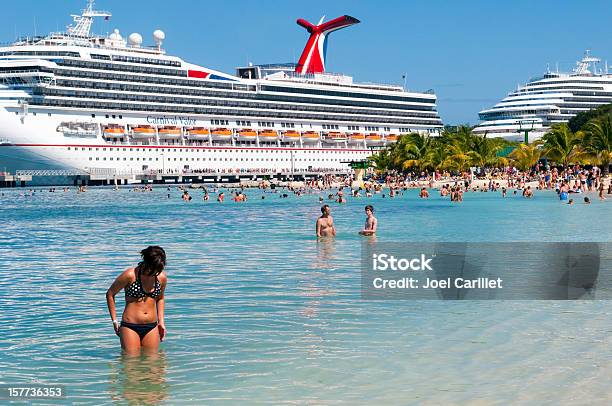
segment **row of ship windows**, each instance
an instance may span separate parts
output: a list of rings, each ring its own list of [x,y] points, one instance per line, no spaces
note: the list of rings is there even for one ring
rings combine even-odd
[[[389,123],[411,125],[430,125],[439,126],[442,124],[440,119],[415,121],[398,118],[393,119],[378,117],[334,115],[307,113],[293,113],[274,111],[266,111],[234,110],[215,108],[202,108],[186,106],[161,105],[157,104],[141,104],[137,105],[129,103],[120,103],[108,102],[99,100],[95,101],[88,101],[56,99],[43,98],[43,100],[34,98],[30,104],[35,105],[66,107],[72,107],[82,109],[86,108],[97,109],[103,108],[111,110],[130,110],[152,112],[199,114],[223,116],[258,116],[265,115],[277,118],[292,119],[315,120],[315,121],[324,120],[363,122],[370,122],[374,121],[382,123]]]
[[[224,120],[214,119],[210,121],[212,125],[229,125],[229,120]],[[276,123],[271,122],[258,122],[259,127],[267,127],[274,128]],[[322,124],[323,129],[339,129],[340,125],[330,125]],[[295,123],[280,123],[282,128],[295,128]],[[346,127],[350,131],[359,131],[362,127],[353,125],[350,125]],[[104,117],[115,119],[117,118],[122,119],[123,115],[107,114]],[[400,126],[399,131],[405,133],[413,132],[413,129]],[[250,121],[236,121],[237,126],[238,125],[252,126]],[[372,127],[366,126],[363,128],[367,131],[378,131],[378,127]],[[384,131],[391,131],[391,127],[384,127]],[[93,113],[90,117],[95,118],[97,114]],[[272,141],[269,143],[262,143],[264,144],[275,145]],[[427,132],[436,132],[432,129],[428,129]],[[48,117],[52,116],[52,114],[48,112]],[[20,113],[15,112],[15,116]],[[31,113],[36,116],[36,112]],[[249,142],[244,142],[245,146]],[[302,123],[302,129],[304,126]]]
[[[148,58],[137,57],[118,55],[113,55],[91,54],[91,59],[105,60],[110,61],[110,60],[122,62],[126,62],[135,63],[156,65],[171,66],[180,67],[181,63],[178,61],[167,60],[163,60]]]
[[[145,93],[155,93],[191,96],[214,97],[221,97],[233,99],[251,99],[259,101],[263,100],[270,101],[297,103],[338,105],[347,106],[351,108],[358,107],[365,107],[382,108],[398,110],[410,110],[431,111],[431,113],[422,115],[427,116],[435,115],[435,107],[429,106],[420,106],[348,100],[323,99],[310,97],[288,96],[284,96],[264,94],[257,94],[217,91],[149,86],[120,83],[111,83],[102,81],[90,82],[92,81],[71,80],[58,78],[56,81],[56,86],[92,89],[125,91]]]
[[[254,154],[263,152],[259,150],[247,149],[242,150],[238,149],[217,149],[189,148],[142,148],[142,152],[159,153],[169,152],[170,153],[196,152],[203,153],[219,153],[223,152],[228,153],[249,153]],[[68,151],[74,150],[75,151],[106,151],[113,152],[128,151],[128,148],[123,147],[67,147]],[[265,150],[264,152],[268,154],[272,153],[277,154],[291,154],[293,151],[285,150]],[[300,150],[299,154],[311,154],[320,153],[320,150]],[[358,151],[344,151],[343,154],[356,154],[361,153]],[[141,148],[129,148],[130,152],[136,151],[137,152],[141,152]]]
[[[583,80],[565,80],[567,81],[542,82],[543,81],[528,83],[524,87],[544,86],[548,84],[552,84],[556,85],[561,84],[571,84],[574,88],[576,86],[585,87],[585,81]],[[572,87],[572,86],[560,86],[556,88],[565,88]],[[606,84],[612,84],[612,81],[611,81]],[[599,81],[598,84],[600,83]]]
[[[107,63],[65,59],[57,64],[63,66],[70,66],[91,69],[95,69],[110,70],[132,72],[171,76],[187,77],[187,71],[176,69],[166,69],[154,67],[142,66],[127,65]]]
[[[290,162],[292,159],[284,158],[207,158],[167,158],[167,161],[193,161],[191,162],[200,161],[215,161],[238,162],[250,161],[253,162]],[[341,158],[331,158],[303,159],[297,158],[292,160],[294,162],[341,162]],[[159,158],[145,158],[135,157],[137,158],[130,157],[129,159],[125,157],[122,158],[118,157],[115,160],[113,156],[107,159],[112,162],[113,160],[120,161],[159,161]],[[95,157],[95,161],[106,161],[107,157]],[[89,157],[90,161],[94,160],[94,157]]]
[[[322,127],[324,130],[339,129],[339,125],[333,124],[323,124]]]
[[[101,78],[113,80],[126,80],[132,82],[158,83],[202,87],[221,88],[235,90],[243,90],[256,91],[256,86],[249,86],[237,83],[223,83],[207,80],[189,80],[186,76],[186,71],[180,70],[169,70],[163,69],[163,75],[177,77],[172,79],[138,75],[124,75],[106,72],[104,68],[100,68],[104,71],[91,72],[87,71],[69,70],[68,76],[76,76],[96,78]],[[432,105],[435,104],[435,98],[424,98],[406,97],[368,93],[346,92],[301,88],[273,86],[263,85],[260,90],[265,91],[283,93],[296,93],[328,96],[357,98],[370,100],[374,99],[404,102],[414,102],[428,104]],[[93,68],[90,66],[79,66],[80,61],[73,61],[67,60],[59,65],[63,65],[87,68]],[[122,71],[140,72],[132,68],[150,69],[156,70],[151,68],[128,66],[120,66]],[[158,72],[145,72],[148,73],[160,73]],[[84,62],[88,65],[92,62]],[[62,72],[58,70],[58,75]]]
[[[7,56],[55,56],[76,57],[80,57],[80,52],[60,51],[9,51],[7,52],[0,52],[0,57]]]
[[[204,80],[193,80],[185,78],[181,78],[159,77],[143,75],[132,75],[95,71],[88,71],[68,69],[56,69],[54,70],[43,68],[39,70],[65,76],[80,77],[86,78],[133,82],[139,82],[155,84],[177,85],[200,88],[213,88],[231,90],[255,91],[257,87],[244,85],[236,83],[227,83]]]
[[[431,104],[435,103],[435,99],[421,98],[397,96],[376,94],[367,94],[350,92],[332,91],[287,87],[264,85],[260,88],[264,91],[287,93],[297,93],[319,95],[325,95],[339,97],[349,97],[373,99],[378,99],[408,102],[414,102]]]
[[[91,91],[83,91],[59,89],[40,89],[40,92],[35,92],[36,95],[85,98],[98,99],[106,99],[145,102],[152,102],[206,106],[220,106],[276,110],[281,109],[288,110],[331,113],[348,113],[349,108],[344,108],[321,106],[308,106],[292,104],[279,105],[275,104],[244,101],[238,101],[221,99],[202,99],[158,96],[152,95],[138,95],[119,93],[103,93]],[[353,110],[349,113],[357,114],[377,116],[410,117],[437,118],[437,115],[433,114],[414,113],[410,112],[394,110],[375,110],[365,109]]]

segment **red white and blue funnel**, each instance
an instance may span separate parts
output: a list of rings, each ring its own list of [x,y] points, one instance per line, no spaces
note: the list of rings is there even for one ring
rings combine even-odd
[[[295,71],[300,74],[311,73],[321,73],[325,72],[325,64],[327,45],[327,36],[332,32],[360,22],[357,18],[345,15],[324,23],[321,20],[318,25],[314,25],[303,19],[298,19],[296,23],[304,28],[311,34],[297,64]]]

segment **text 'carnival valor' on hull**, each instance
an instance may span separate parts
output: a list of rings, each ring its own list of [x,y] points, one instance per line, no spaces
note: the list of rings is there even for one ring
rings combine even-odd
[[[442,127],[434,94],[405,91],[401,86],[355,83],[350,76],[325,72],[327,42],[332,32],[360,22],[353,17],[344,16],[314,25],[300,18],[297,23],[311,33],[298,64],[252,65],[238,69],[235,76],[191,63],[166,53],[162,46],[166,34],[160,30],[153,31],[154,46],[144,46],[141,34],[133,33],[124,38],[118,29],[106,36],[90,34],[94,18],[110,19],[112,13],[95,10],[92,0],[65,32],[18,40],[10,46],[0,48],[0,170],[11,171],[22,169],[75,169],[91,173],[176,173],[235,172],[244,173],[349,172],[347,161],[365,160],[375,151],[397,141],[401,134],[412,132],[438,134]]]

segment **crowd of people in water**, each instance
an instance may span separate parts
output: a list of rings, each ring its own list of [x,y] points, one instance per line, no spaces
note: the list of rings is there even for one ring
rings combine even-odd
[[[425,172],[389,173],[371,177],[358,187],[354,187],[356,181],[352,175],[341,176],[330,174],[322,174],[316,178],[301,182],[290,182],[281,186],[266,180],[258,182],[257,188],[271,193],[265,193],[259,197],[265,199],[275,193],[280,198],[287,198],[291,195],[299,197],[306,194],[318,194],[321,205],[326,199],[338,203],[347,203],[347,197],[358,198],[362,197],[370,198],[377,194],[384,198],[394,198],[409,189],[419,189],[419,198],[428,199],[432,190],[438,190],[441,197],[449,197],[451,202],[462,202],[466,192],[499,192],[503,198],[510,193],[527,198],[533,198],[536,191],[554,190],[560,200],[573,205],[575,199],[570,199],[572,195],[595,193],[600,200],[605,200],[607,195],[612,195],[612,183],[609,177],[604,176],[603,171],[596,166],[587,168],[576,165],[564,169],[537,164],[531,171],[520,171],[512,167],[503,170],[497,169],[453,174],[437,171],[429,173]],[[240,203],[249,201],[245,187],[202,186],[202,200],[207,201],[213,199],[220,203],[229,200]],[[197,187],[190,192],[186,185],[178,185],[182,200],[188,202],[194,200],[192,194],[197,193]],[[148,184],[131,187],[132,192],[153,192],[153,185]],[[68,192],[74,189],[68,187],[51,187],[48,192]],[[24,197],[33,196],[37,189],[30,189],[19,194]],[[76,193],[86,193],[87,186],[77,186]],[[167,186],[167,199],[172,197],[172,186]],[[591,201],[592,197],[587,196],[583,200],[588,205]]]

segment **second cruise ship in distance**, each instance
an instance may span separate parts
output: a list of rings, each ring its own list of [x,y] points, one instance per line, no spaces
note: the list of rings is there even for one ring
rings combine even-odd
[[[578,113],[590,110],[604,104],[612,103],[612,74],[609,74],[607,62],[602,70],[599,66],[601,60],[591,56],[587,50],[584,57],[579,61],[571,73],[551,72],[548,68],[543,76],[530,80],[527,84],[520,86],[501,101],[494,106],[479,112],[480,123],[473,131],[478,134],[486,134],[490,137],[503,137],[513,140],[523,140],[525,131],[529,131],[529,142],[539,138],[549,130],[553,124],[567,122]]]
[[[89,34],[95,17],[109,19],[110,13],[95,10],[91,1],[66,32],[21,40],[0,49],[0,170],[39,169],[75,169],[91,173],[123,174],[128,173],[244,172],[271,173],[318,172],[349,172],[347,161],[364,160],[376,149],[395,142],[403,132],[438,133],[443,126],[436,109],[436,96],[431,92],[420,93],[407,91],[400,86],[356,83],[348,76],[326,72],[325,65],[326,42],[331,32],[358,23],[356,18],[344,16],[314,25],[300,18],[297,22],[311,34],[297,64],[246,66],[232,75],[190,63],[178,57],[168,55],[161,47],[166,35],[158,29],[153,34],[156,46],[144,47],[141,34],[133,33],[125,40],[117,29],[106,37]]]

